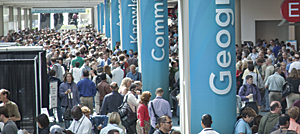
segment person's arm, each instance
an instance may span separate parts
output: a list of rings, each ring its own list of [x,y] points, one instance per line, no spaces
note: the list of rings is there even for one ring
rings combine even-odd
[[[66,88],[65,90],[63,85],[65,84],[61,84],[59,87],[59,97],[61,97],[61,98],[65,96],[66,94],[67,89]]]
[[[73,92],[73,97],[74,95],[76,99],[78,104],[81,105],[80,97],[79,92],[77,86],[75,88],[78,90],[75,90],[75,96]],[[76,84],[75,83],[75,85],[76,85]]]
[[[134,106],[138,106],[139,105],[140,97],[140,95],[138,95],[139,100],[138,98],[137,100],[136,98],[133,94],[129,94],[128,98],[128,102]]]
[[[171,117],[172,117],[172,114],[171,109],[169,103],[168,104],[166,107],[167,111],[167,115]]]
[[[247,96],[245,94],[244,89],[244,85],[242,85],[239,90],[238,96],[239,95],[242,101],[244,101],[248,100]]]
[[[140,126],[143,127],[145,126],[144,121],[144,116],[146,112],[147,109],[143,109],[145,108],[141,106],[139,106],[137,112],[139,118],[140,116],[139,120],[140,122]],[[142,105],[141,103],[140,105]]]
[[[246,84],[246,77],[245,79],[246,75],[243,80],[243,85]]]
[[[97,90],[98,90],[93,82],[91,84],[93,96],[95,96],[97,92]]]
[[[13,111],[12,109],[13,113],[12,115],[14,116],[9,118],[11,119],[11,120],[15,122],[21,120],[21,116],[17,105],[13,105]]]
[[[107,113],[108,101],[110,100],[107,100],[107,97],[104,97],[102,105],[100,112],[100,115],[106,115]]]
[[[112,90],[110,90],[110,86],[108,84],[107,87],[106,85],[104,89],[106,94],[108,94],[112,92]]]
[[[260,92],[258,88],[256,88],[257,96],[257,101],[259,107],[261,104],[261,96]]]
[[[256,74],[258,75],[258,86],[259,84],[258,88],[261,89],[263,88],[263,82],[262,78],[260,74]]]
[[[128,89],[125,87],[123,87],[122,91],[121,89],[121,94],[126,95],[128,93]]]

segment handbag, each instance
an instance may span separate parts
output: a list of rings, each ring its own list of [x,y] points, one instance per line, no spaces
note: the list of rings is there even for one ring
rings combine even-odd
[[[128,127],[132,124],[137,121],[137,114],[134,112],[132,110],[127,102],[128,96],[128,94],[125,99],[125,101],[123,101],[123,102],[118,108],[118,112],[121,118],[122,125],[127,128]]]
[[[153,112],[155,116],[156,121],[155,124],[157,124],[159,117],[156,113],[153,106],[153,102],[151,102],[151,106],[153,110]]]
[[[285,83],[284,85],[281,93],[283,98],[286,97],[291,93],[292,93],[294,88],[292,84],[288,83]]]
[[[71,113],[71,111],[72,107],[71,109],[72,104],[72,99],[67,98],[68,100],[68,104],[66,109],[64,113],[63,114],[63,119],[66,120],[73,120]],[[69,106],[69,101],[71,102],[71,106]],[[70,100],[71,100],[71,101],[70,101]]]

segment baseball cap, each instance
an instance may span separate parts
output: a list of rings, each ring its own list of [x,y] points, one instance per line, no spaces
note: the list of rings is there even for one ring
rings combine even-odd
[[[61,127],[57,125],[53,125],[52,127],[51,125],[50,132],[52,134],[62,134],[62,128]]]

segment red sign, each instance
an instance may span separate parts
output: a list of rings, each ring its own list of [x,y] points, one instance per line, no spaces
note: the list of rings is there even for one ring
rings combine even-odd
[[[299,22],[300,20],[300,0],[286,0],[282,3],[281,8],[281,14],[287,21],[292,22]]]

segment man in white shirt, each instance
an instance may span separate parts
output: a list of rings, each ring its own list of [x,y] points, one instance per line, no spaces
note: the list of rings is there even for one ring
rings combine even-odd
[[[124,76],[124,72],[120,67],[120,62],[116,61],[118,62],[115,62],[115,67],[117,68],[113,70],[112,73],[112,82],[115,82],[119,85],[121,85],[122,80]]]
[[[298,70],[299,69],[300,69],[299,55],[297,54],[294,55],[294,59],[295,61],[290,65],[289,72],[290,73],[292,72],[290,71],[294,68]]]
[[[141,91],[137,90],[137,86],[136,84],[132,84],[129,89],[130,89],[130,92],[127,93],[124,98],[123,101],[125,101],[127,97],[127,102],[132,110],[132,111],[136,113],[138,111],[136,111],[139,105],[140,99],[141,101],[140,95],[141,97],[140,92]],[[134,122],[134,123],[127,127],[126,129],[128,134],[131,134],[136,133],[136,122]],[[138,99],[134,96],[137,95],[138,97]]]
[[[198,134],[219,134],[219,133],[215,131],[211,128],[211,124],[213,123],[211,116],[208,114],[204,114],[201,119],[201,125],[203,128],[203,130]]]
[[[78,106],[76,106],[72,108],[71,113],[73,117],[74,120],[73,121],[71,125],[67,130],[63,131],[64,133],[69,134],[91,134],[92,126],[91,122],[82,112],[80,107]]]

